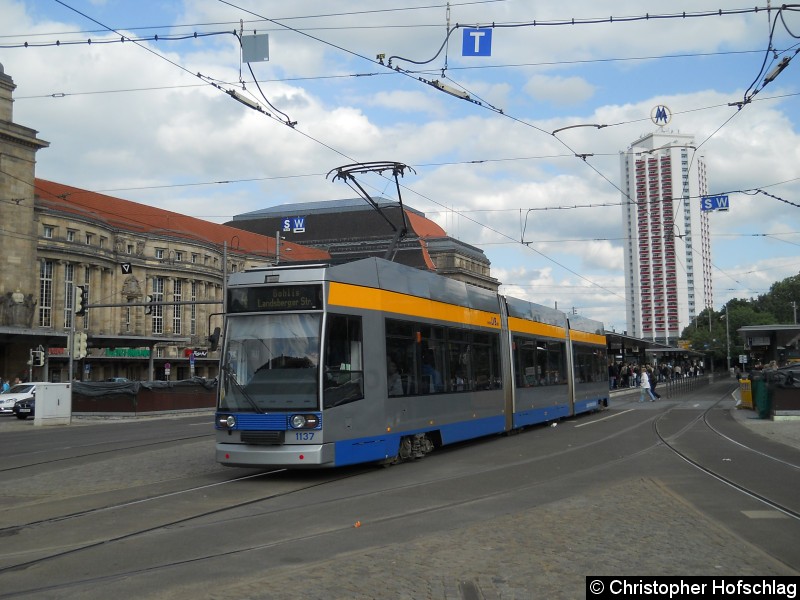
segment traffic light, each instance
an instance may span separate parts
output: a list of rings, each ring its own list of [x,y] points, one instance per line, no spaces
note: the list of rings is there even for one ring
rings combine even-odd
[[[86,290],[85,286],[75,286],[75,300],[74,304],[75,316],[85,316],[87,307],[86,304],[87,300],[86,295]]]
[[[32,352],[33,356],[33,365],[39,367],[44,366],[45,359],[45,355],[44,351],[40,350],[35,350]]]
[[[87,354],[87,334],[83,332],[78,332],[74,334],[73,347],[73,358],[78,359],[84,358]]]
[[[145,297],[145,301],[147,304],[144,309],[144,314],[149,316],[152,312],[152,307],[153,297],[149,295]]]

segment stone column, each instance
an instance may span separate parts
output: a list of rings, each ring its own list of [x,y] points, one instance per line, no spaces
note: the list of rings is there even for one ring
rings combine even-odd
[[[30,267],[36,263],[37,254],[38,224],[34,210],[35,153],[40,149],[46,147],[48,143],[36,137],[36,131],[13,123],[13,92],[16,87],[11,77],[5,74],[2,64],[0,64],[0,146],[0,197],[4,199],[0,204],[0,220],[6,233],[0,237],[0,295],[8,305],[4,316],[8,325],[16,327],[30,327],[33,322],[33,311],[29,305],[33,302],[38,305],[39,294],[38,269]],[[15,302],[18,294],[22,294],[22,302]],[[15,294],[7,299],[7,294]]]

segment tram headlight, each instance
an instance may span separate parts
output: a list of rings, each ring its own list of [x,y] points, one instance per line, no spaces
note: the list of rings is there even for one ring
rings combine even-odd
[[[236,424],[236,418],[232,415],[219,415],[217,423],[220,429],[233,429]]]
[[[313,429],[317,427],[319,423],[319,419],[317,415],[311,414],[295,414],[290,417],[290,424],[293,429]]]

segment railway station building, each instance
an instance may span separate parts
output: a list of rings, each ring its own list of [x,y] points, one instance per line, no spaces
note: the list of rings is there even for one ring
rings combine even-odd
[[[224,273],[276,261],[276,239],[35,177],[36,154],[50,145],[38,137],[37,131],[13,122],[13,79],[0,67],[0,312],[0,378],[58,382],[74,379],[99,381],[118,376],[134,380],[171,380],[217,376],[217,355],[208,348],[208,336],[221,322]],[[286,260],[322,262],[330,258],[325,251],[284,242]],[[74,316],[75,289],[79,287],[84,291],[83,305],[101,305],[87,310],[85,316]],[[79,340],[85,335],[85,357],[70,347],[73,330]]]
[[[419,211],[382,199],[383,213],[376,212],[362,199],[290,205],[238,216],[230,224],[215,223],[36,177],[36,153],[50,146],[35,130],[13,122],[13,80],[0,64],[0,302],[0,378],[58,382],[71,380],[100,381],[119,376],[132,380],[179,380],[193,377],[216,378],[218,355],[209,348],[208,337],[220,325],[225,275],[267,263],[342,263],[369,256],[383,256],[393,244],[395,261],[495,290],[500,283],[490,276],[490,263],[481,250],[453,239]],[[75,290],[80,287],[84,293],[83,304],[92,307],[82,316],[74,316]],[[85,341],[85,357],[72,341],[73,335]],[[406,229],[406,236],[396,238],[391,221]],[[298,223],[298,217],[305,217],[306,231]],[[293,217],[287,227],[279,217]]]
[[[480,249],[448,236],[442,228],[419,211],[384,198],[373,199],[379,209],[374,208],[362,198],[347,199],[302,203],[285,204],[235,216],[227,225],[266,236],[270,235],[322,250],[330,255],[332,264],[339,264],[369,257],[381,257],[412,267],[433,271],[445,276],[496,292],[500,282],[490,275],[490,261]]]

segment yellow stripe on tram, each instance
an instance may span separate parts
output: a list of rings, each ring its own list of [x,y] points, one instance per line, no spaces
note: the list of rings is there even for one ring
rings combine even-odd
[[[596,334],[573,330],[570,330],[570,336],[573,341],[605,346],[607,345],[606,337],[603,335]]]
[[[544,336],[552,338],[566,340],[566,332],[564,328],[557,326],[531,321],[515,317],[509,317],[508,321],[510,330],[515,333],[523,333]]]
[[[500,328],[500,313],[492,313],[395,292],[334,282],[330,282],[328,305],[382,311],[410,316],[498,329]]]

